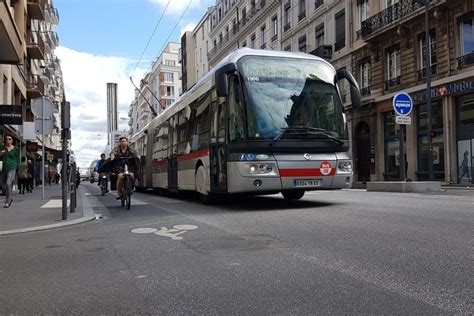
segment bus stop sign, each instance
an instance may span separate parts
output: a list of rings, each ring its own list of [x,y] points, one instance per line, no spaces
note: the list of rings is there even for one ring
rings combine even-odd
[[[411,98],[408,94],[404,92],[400,92],[394,96],[392,104],[393,104],[393,108],[396,114],[402,116],[408,116],[411,112],[413,108],[413,102]]]

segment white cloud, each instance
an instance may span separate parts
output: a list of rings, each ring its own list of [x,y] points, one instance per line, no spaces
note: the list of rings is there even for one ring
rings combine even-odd
[[[93,159],[97,159],[107,144],[107,108],[106,87],[108,82],[118,83],[118,117],[128,118],[128,111],[130,104],[134,98],[134,88],[129,79],[131,70],[135,67],[136,61],[119,57],[98,56],[73,50],[65,47],[59,47],[54,51],[61,61],[66,99],[71,103],[71,113],[72,149],[79,167],[88,168]],[[134,73],[135,83],[142,77],[146,70],[138,68]],[[119,130],[128,129],[128,120],[119,120]]]
[[[148,0],[153,4],[158,5],[163,10],[167,5],[169,1],[170,3],[167,8],[166,13],[168,15],[180,15],[184,11],[188,4],[190,0]],[[191,0],[192,2],[189,10],[195,8],[206,8],[215,4],[215,0]]]

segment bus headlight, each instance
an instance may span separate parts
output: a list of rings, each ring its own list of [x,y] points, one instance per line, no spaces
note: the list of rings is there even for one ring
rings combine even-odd
[[[352,162],[350,161],[342,161],[338,162],[338,173],[352,173],[353,169],[352,168]]]
[[[258,174],[267,174],[272,173],[273,169],[272,165],[271,164],[267,164],[264,163],[260,164],[252,164],[248,166],[248,172],[253,175]]]

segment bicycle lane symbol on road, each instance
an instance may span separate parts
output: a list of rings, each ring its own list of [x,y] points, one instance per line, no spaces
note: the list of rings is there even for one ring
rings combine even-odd
[[[179,236],[189,231],[194,230],[198,228],[198,226],[185,224],[186,225],[176,225],[169,229],[170,228],[163,227],[159,230],[155,228],[140,228],[134,229],[130,232],[140,234],[148,234],[152,233],[163,237],[167,237],[172,239],[173,240],[183,240],[183,236]]]

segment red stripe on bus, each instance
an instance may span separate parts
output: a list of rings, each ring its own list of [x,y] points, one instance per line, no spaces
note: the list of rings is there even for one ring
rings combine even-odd
[[[331,167],[331,171],[327,174],[326,175],[322,174],[320,169],[318,168],[312,168],[310,169],[279,169],[280,175],[282,177],[300,177],[321,176],[331,176],[335,174],[336,173],[336,169]]]
[[[182,161],[194,159],[204,157],[209,155],[209,150],[207,149],[203,149],[205,150],[196,151],[191,153],[178,156],[177,159],[178,161]]]
[[[152,167],[156,168],[157,167],[162,166],[160,165],[165,165],[167,164],[167,160],[166,159],[164,160],[156,161],[156,160],[152,162]]]

